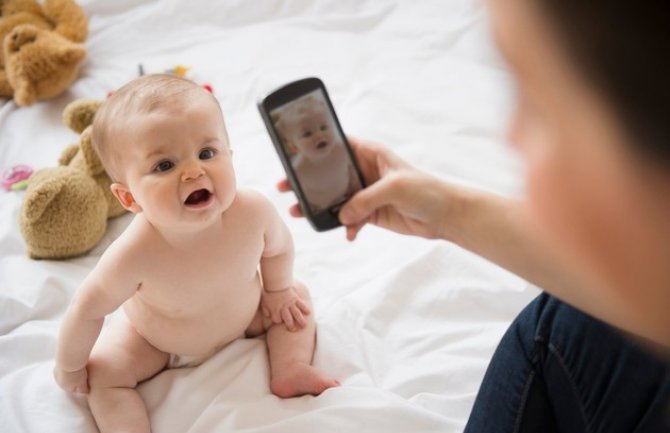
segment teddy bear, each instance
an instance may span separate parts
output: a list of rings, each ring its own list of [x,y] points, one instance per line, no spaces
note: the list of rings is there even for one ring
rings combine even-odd
[[[94,115],[102,101],[82,99],[72,102],[64,109],[63,120],[74,131],[80,133],[79,143],[71,145],[64,150],[59,160],[59,166],[39,170],[29,179],[29,183],[20,213],[20,228],[26,244],[29,256],[36,259],[65,259],[86,253],[96,245],[105,233],[108,219],[121,215],[125,210],[111,192],[110,187],[112,181],[104,169],[92,144],[92,124]]]
[[[13,98],[19,106],[30,106],[38,100],[50,98],[60,94],[69,87],[76,78],[86,53],[83,43],[88,33],[88,21],[83,9],[72,0],[46,0],[41,5],[35,0],[0,0],[0,97]]]

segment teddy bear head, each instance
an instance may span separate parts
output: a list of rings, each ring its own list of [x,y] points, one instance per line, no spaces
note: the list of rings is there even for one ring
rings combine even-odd
[[[92,144],[92,123],[94,114],[102,102],[94,100],[79,100],[67,105],[63,115],[64,122],[75,131],[80,133],[79,143],[72,145],[65,149],[59,161],[59,166],[39,170],[30,178],[29,185],[21,211],[20,226],[29,254],[33,258],[61,259],[81,255],[94,247],[105,233],[108,219],[123,214],[125,210],[110,191],[111,180],[105,171]]]
[[[14,90],[14,100],[21,106],[31,105],[39,99],[48,98],[58,95],[76,79],[80,65],[85,56],[85,48],[80,44],[74,43],[52,31],[39,28],[29,24],[24,24],[16,27],[5,37],[3,47],[7,80]]]
[[[79,67],[85,56],[85,50],[82,44],[88,33],[86,16],[82,8],[72,0],[44,0],[41,4],[34,0],[0,0],[0,97],[14,98],[17,104],[23,106],[30,105],[38,100],[53,97],[61,93],[70,86],[77,76]]]

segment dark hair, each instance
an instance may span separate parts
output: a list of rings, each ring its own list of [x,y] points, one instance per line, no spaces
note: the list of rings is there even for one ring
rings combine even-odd
[[[614,108],[638,153],[670,166],[670,0],[535,0],[542,10],[580,72],[603,96]]]

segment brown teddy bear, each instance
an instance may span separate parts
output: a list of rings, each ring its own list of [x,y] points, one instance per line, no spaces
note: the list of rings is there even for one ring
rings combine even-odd
[[[75,79],[86,52],[82,43],[87,35],[87,18],[82,9],[71,0],[47,0],[41,5],[34,0],[0,0],[0,97],[13,98],[19,106],[28,106],[40,99],[45,99],[56,96],[68,88]]]
[[[65,109],[63,115],[64,122],[73,130],[81,134],[79,143],[72,145],[65,149],[60,158],[58,167],[46,168],[37,171],[30,179],[20,216],[20,226],[30,257],[38,259],[62,259],[76,256],[87,252],[96,245],[105,233],[108,219],[123,214],[125,211],[110,191],[111,180],[105,171],[92,145],[91,135],[93,116],[102,102],[95,100],[78,100],[69,104]]]

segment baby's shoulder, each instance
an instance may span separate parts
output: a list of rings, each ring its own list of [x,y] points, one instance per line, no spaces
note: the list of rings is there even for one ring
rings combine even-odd
[[[276,211],[274,206],[267,196],[257,191],[252,189],[238,189],[236,197],[231,208],[239,218],[242,218],[246,224],[251,224],[256,223],[265,225],[269,217],[276,215]]]
[[[240,188],[237,192],[236,197],[233,203],[237,208],[238,210],[248,212],[254,212],[266,210],[269,207],[273,207],[273,206],[269,199],[263,194],[255,190],[247,188]]]
[[[110,244],[101,257],[98,267],[105,266],[103,267],[117,268],[121,266],[125,267],[137,263],[139,259],[147,256],[147,250],[153,245],[151,225],[141,216],[139,215],[134,217],[128,227]]]

